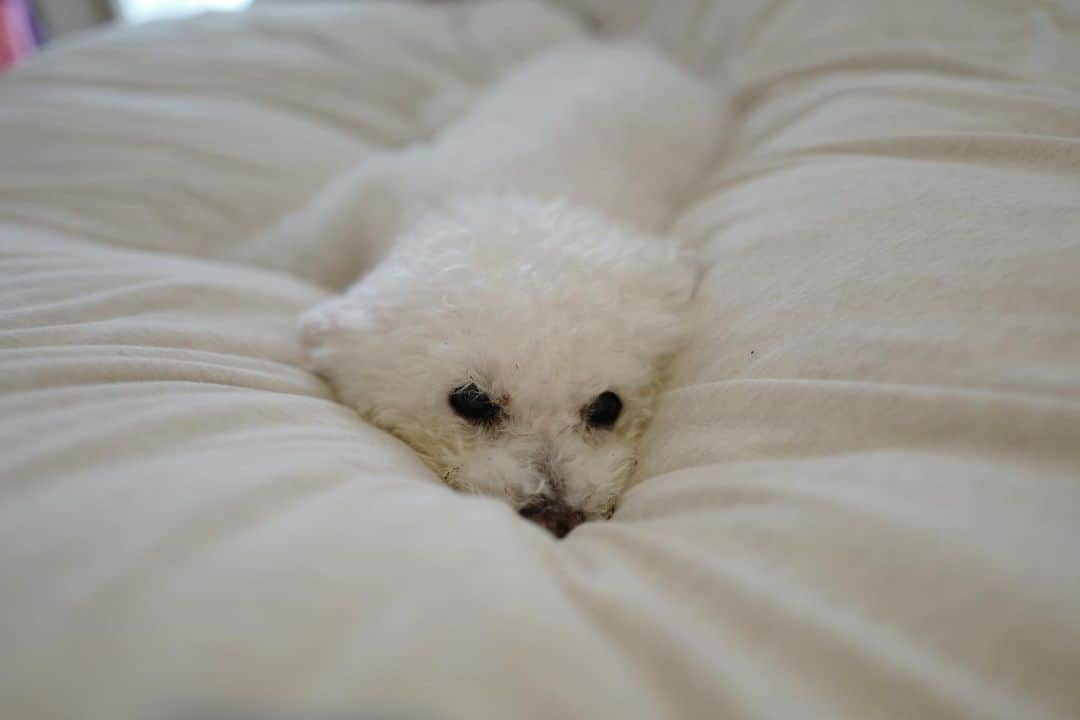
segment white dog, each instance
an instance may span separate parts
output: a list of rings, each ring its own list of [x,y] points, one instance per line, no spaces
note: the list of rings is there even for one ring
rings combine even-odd
[[[377,425],[406,441],[447,484],[464,491],[498,496],[561,538],[583,520],[609,516],[634,467],[636,443],[648,421],[664,364],[685,339],[684,310],[696,281],[689,255],[670,239],[657,236],[724,134],[725,113],[715,94],[656,53],[640,47],[590,44],[556,49],[504,78],[432,143],[367,163],[355,174],[337,181],[310,207],[285,222],[285,235],[317,236],[324,250],[310,271],[343,284],[357,268],[379,262],[346,293],[309,311],[301,318],[302,336],[316,369],[329,379],[341,399]]]

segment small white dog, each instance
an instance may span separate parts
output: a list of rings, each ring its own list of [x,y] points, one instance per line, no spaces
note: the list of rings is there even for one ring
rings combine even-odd
[[[375,424],[406,441],[447,484],[464,491],[498,496],[561,538],[583,520],[609,516],[634,467],[636,442],[648,422],[664,364],[685,339],[684,311],[696,281],[689,255],[670,239],[657,236],[723,136],[725,112],[715,93],[651,50],[635,46],[589,44],[556,49],[502,79],[432,143],[371,162],[336,183],[280,230],[288,237],[318,237],[324,250],[307,271],[343,285],[359,267],[379,262],[346,293],[309,311],[301,318],[302,336],[316,369],[330,380],[340,398]]]

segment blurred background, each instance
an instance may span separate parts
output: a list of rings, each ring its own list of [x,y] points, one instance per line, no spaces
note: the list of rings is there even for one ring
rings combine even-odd
[[[0,71],[9,68],[52,39],[99,24],[113,21],[136,23],[171,18],[208,11],[241,11],[251,6],[255,0],[0,0]],[[259,0],[263,2],[286,2],[290,0]]]

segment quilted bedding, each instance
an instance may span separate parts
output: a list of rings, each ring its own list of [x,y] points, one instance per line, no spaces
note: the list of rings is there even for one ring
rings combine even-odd
[[[284,7],[85,36],[47,51],[0,82],[0,718],[343,717],[448,718],[885,717],[1069,718],[1080,715],[1080,29],[1080,9],[1062,1],[565,0],[557,5],[502,1],[426,8],[390,4]],[[676,365],[644,447],[639,477],[611,522],[587,524],[559,543],[496,501],[460,496],[439,485],[403,445],[362,422],[301,366],[294,317],[332,292],[316,278],[304,281],[259,252],[258,235],[345,168],[438,131],[433,109],[447,92],[481,92],[499,73],[550,46],[590,33],[647,37],[711,80],[736,87],[734,136],[672,228],[699,246],[707,265],[696,299],[696,338]]]

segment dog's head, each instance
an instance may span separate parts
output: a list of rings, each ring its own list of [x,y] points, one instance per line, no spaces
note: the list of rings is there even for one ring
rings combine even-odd
[[[340,398],[380,427],[405,440],[446,483],[461,490],[504,498],[522,513],[561,536],[582,520],[608,516],[635,466],[635,445],[649,418],[662,367],[685,337],[683,311],[692,291],[695,274],[686,256],[669,241],[633,233],[590,211],[513,196],[489,196],[465,200],[417,225],[384,260],[345,295],[312,309],[301,319],[302,335],[316,369],[332,382]]]

